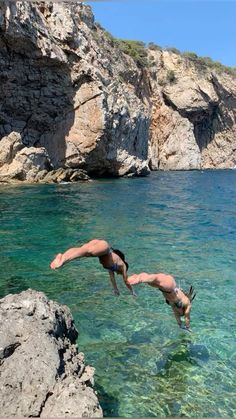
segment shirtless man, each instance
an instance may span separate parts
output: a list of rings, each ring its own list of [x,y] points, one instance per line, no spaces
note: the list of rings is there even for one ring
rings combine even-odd
[[[193,289],[191,285],[189,292],[185,292],[182,290],[176,287],[176,283],[174,278],[170,275],[162,273],[151,274],[145,273],[141,273],[139,274],[135,274],[129,277],[128,278],[128,284],[135,285],[141,283],[146,283],[149,285],[159,289],[163,294],[165,298],[166,303],[170,305],[172,309],[177,322],[180,327],[186,329],[190,331],[190,319],[191,303],[195,297],[196,294],[193,294]],[[185,326],[182,325],[181,317],[184,316]]]
[[[111,248],[109,244],[104,240],[94,239],[83,245],[79,247],[70,248],[62,254],[60,252],[51,263],[50,266],[53,269],[57,269],[66,263],[78,258],[87,257],[98,257],[100,263],[102,264],[103,268],[108,270],[113,289],[115,295],[120,295],[117,285],[115,277],[115,273],[121,275],[122,275],[124,282],[126,286],[131,292],[135,297],[135,294],[131,286],[127,281],[128,275],[127,276],[128,266],[129,266],[125,259],[125,256],[120,250]]]

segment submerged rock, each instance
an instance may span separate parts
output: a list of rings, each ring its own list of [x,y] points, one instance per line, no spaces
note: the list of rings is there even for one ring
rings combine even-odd
[[[191,358],[199,360],[204,362],[208,362],[210,358],[210,354],[206,346],[205,345],[197,344],[190,344],[189,349],[189,354]]]
[[[102,417],[102,411],[93,388],[94,377],[94,368],[85,365],[83,353],[78,353],[76,342],[78,333],[74,325],[73,319],[68,308],[47,299],[43,293],[29,290],[16,295],[9,295],[0,301],[0,416],[5,418],[14,416],[35,417]]]

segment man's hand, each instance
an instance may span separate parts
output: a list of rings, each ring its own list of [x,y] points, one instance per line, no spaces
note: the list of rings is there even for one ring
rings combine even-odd
[[[180,328],[189,332],[192,332],[192,330],[188,327],[185,325],[181,325]]]
[[[135,274],[127,278],[127,283],[130,285],[134,285],[139,283],[140,282],[139,277],[139,275]]]

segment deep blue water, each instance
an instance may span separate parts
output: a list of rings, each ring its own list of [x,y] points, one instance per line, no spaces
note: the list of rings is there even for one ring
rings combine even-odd
[[[235,285],[236,255],[235,250],[236,228],[236,171],[193,172],[152,173],[148,178],[101,180],[85,183],[55,185],[11,186],[0,186],[0,237],[1,241],[0,296],[21,291],[30,287],[44,292],[51,298],[70,307],[80,333],[78,349],[85,353],[86,362],[96,367],[96,384],[105,416],[236,416],[236,378]],[[177,284],[184,289],[193,284],[197,292],[192,311],[192,334],[186,334],[179,330],[170,309],[166,304],[160,292],[143,284],[136,287],[137,299],[127,293],[120,276],[118,282],[122,295],[118,298],[112,295],[108,273],[102,269],[96,258],[81,259],[66,265],[59,271],[49,270],[49,263],[56,253],[80,244],[93,238],[105,238],[113,246],[123,250],[130,265],[130,274],[142,271],[171,273],[176,277]]]

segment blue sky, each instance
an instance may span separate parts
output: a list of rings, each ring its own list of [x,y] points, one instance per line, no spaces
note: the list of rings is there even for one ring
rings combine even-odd
[[[101,1],[97,0],[86,2],[91,5],[96,19],[99,23],[115,37],[126,39],[141,40],[147,43],[153,42],[163,47],[174,47],[182,51],[194,52],[201,56],[210,56],[214,61],[219,61],[224,65],[236,67],[236,0],[142,0],[113,0]]]

